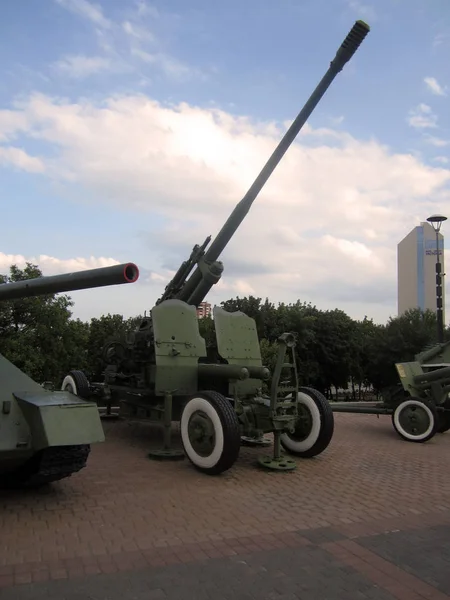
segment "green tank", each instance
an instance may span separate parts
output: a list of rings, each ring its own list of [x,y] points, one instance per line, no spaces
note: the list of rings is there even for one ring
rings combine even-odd
[[[277,362],[272,374],[263,364],[255,321],[241,312],[228,312],[218,307],[212,310],[217,347],[211,352],[200,333],[196,310],[222,276],[223,264],[219,258],[249,212],[254,201],[334,79],[357,50],[369,31],[367,23],[357,21],[339,48],[328,69],[251,186],[232,212],[212,242],[210,236],[201,244],[195,245],[190,255],[181,265],[156,304],[127,342],[114,341],[104,348],[105,369],[103,382],[91,382],[78,370],[69,371],[62,383],[62,389],[69,389],[83,398],[98,397],[111,407],[119,406],[123,415],[146,418],[164,425],[164,446],[149,453],[154,458],[181,458],[185,454],[197,470],[206,474],[217,475],[229,469],[238,458],[241,443],[265,444],[264,434],[272,434],[274,441],[273,456],[262,456],[259,461],[261,467],[283,471],[295,468],[296,462],[281,452],[281,447],[289,454],[303,458],[311,458],[320,454],[329,446],[334,430],[333,414],[326,399],[317,390],[299,386],[295,351],[295,335],[287,331],[280,336]],[[184,453],[171,447],[171,424],[174,420],[179,422]],[[266,384],[270,393],[263,393]]]
[[[86,466],[91,444],[104,441],[104,434],[96,404],[81,399],[67,391],[53,391],[36,382],[0,354],[0,487],[37,486],[66,478]],[[136,264],[127,263],[119,265],[54,276],[42,277],[11,283],[0,284],[0,301],[9,301],[27,297],[136,282],[140,274]]]

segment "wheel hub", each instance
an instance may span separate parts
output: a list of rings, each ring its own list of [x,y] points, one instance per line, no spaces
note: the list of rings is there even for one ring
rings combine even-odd
[[[299,403],[297,406],[298,416],[295,424],[295,428],[294,432],[289,434],[289,436],[293,441],[298,442],[304,441],[309,435],[313,426],[313,420],[311,412],[309,411],[307,407]]]
[[[425,433],[429,427],[430,423],[429,415],[427,413],[425,409],[420,406],[415,405],[411,406],[408,406],[404,408],[399,416],[399,421],[402,428],[408,433],[412,435],[421,435]]]
[[[188,433],[190,442],[194,450],[199,456],[206,457],[212,453],[215,447],[216,439],[214,426],[208,415],[202,411],[195,411],[189,419],[188,428]]]

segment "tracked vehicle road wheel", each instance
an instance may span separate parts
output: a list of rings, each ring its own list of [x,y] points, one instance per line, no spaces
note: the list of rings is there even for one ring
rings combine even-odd
[[[45,485],[68,478],[86,467],[87,460],[90,453],[90,444],[85,444],[76,446],[68,446],[48,447],[38,452],[24,464],[13,472],[0,475],[0,489],[38,488]]]
[[[431,439],[437,433],[438,427],[438,418],[436,408],[430,403],[426,403],[416,398],[411,397],[399,404],[392,415],[392,421],[394,428],[399,435],[407,441],[419,443],[423,443]]]
[[[300,387],[298,394],[298,408],[299,416],[294,433],[283,433],[281,436],[281,444],[286,451],[301,458],[311,458],[323,452],[328,446],[331,441],[334,431],[334,416],[330,405],[327,400],[321,393],[314,389],[309,387]]]
[[[83,371],[77,370],[71,370],[65,377],[63,381],[61,386],[61,390],[70,392],[79,397],[84,399],[88,399],[90,394],[90,389],[89,382],[86,376]]]
[[[180,426],[182,442],[185,453],[193,465],[199,470],[207,474],[216,475],[228,470],[238,458],[240,447],[240,425],[232,404],[221,394],[214,391],[201,391],[192,396],[185,405],[181,418]]]

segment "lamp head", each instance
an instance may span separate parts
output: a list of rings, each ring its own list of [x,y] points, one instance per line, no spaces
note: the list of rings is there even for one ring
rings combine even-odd
[[[427,220],[432,226],[435,231],[438,232],[440,231],[442,223],[446,220],[447,220],[447,217],[443,215],[438,214],[434,214],[427,218]]]

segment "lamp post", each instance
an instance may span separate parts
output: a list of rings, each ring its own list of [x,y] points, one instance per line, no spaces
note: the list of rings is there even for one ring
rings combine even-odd
[[[437,323],[438,343],[444,343],[444,325],[443,318],[442,295],[442,282],[441,267],[442,267],[439,256],[439,234],[442,223],[448,218],[442,215],[436,214],[426,219],[432,226],[436,234],[436,278],[436,296],[437,318]]]

